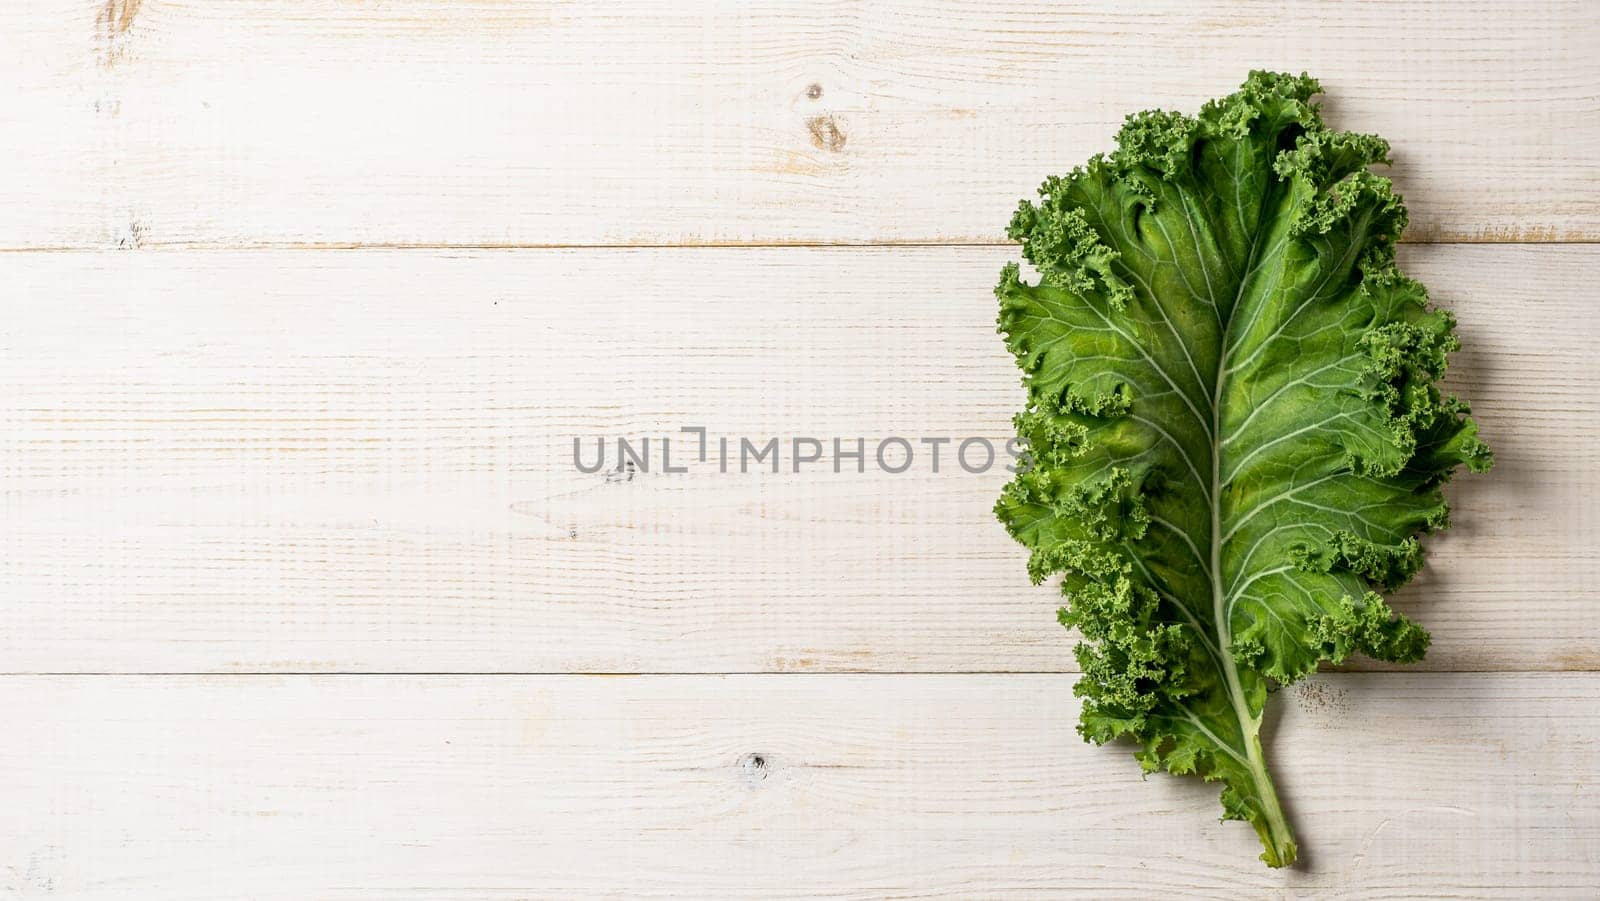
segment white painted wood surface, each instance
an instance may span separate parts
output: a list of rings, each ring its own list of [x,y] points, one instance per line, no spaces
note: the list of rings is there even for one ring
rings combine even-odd
[[[28,0],[0,5],[0,551],[0,892],[69,898],[1020,897],[1595,897],[1600,890],[1600,707],[1597,346],[1600,213],[1600,6],[1581,2],[1487,3],[1071,2],[572,4],[433,0]],[[1163,777],[1143,783],[1123,750],[1084,747],[1073,733],[1069,639],[987,510],[1004,474],[787,472],[581,475],[570,464],[571,437],[657,435],[690,424],[735,437],[1003,437],[1021,392],[992,326],[994,272],[1013,251],[995,245],[1018,196],[1109,143],[1122,114],[1149,106],[1191,109],[1257,67],[1309,70],[1327,84],[1333,121],[1391,139],[1417,242],[1402,259],[1463,322],[1453,382],[1474,404],[1500,465],[1452,487],[1458,526],[1431,543],[1431,569],[1395,603],[1432,626],[1436,642],[1422,671],[1327,674],[1280,697],[1271,757],[1303,842],[1295,871],[1266,872],[1245,826],[1217,823],[1213,788]],[[860,248],[634,246],[847,244]]]
[[[665,3],[636,0],[581,4],[393,0],[384,3],[287,0],[34,0],[4,4],[0,141],[9,170],[0,181],[0,246],[117,246],[167,244],[487,244],[998,241],[1016,201],[1049,175],[1104,149],[1125,113],[1150,106],[1188,109],[1235,88],[1250,68],[1307,69],[1330,87],[1329,112],[1341,126],[1384,134],[1396,145],[1398,183],[1413,205],[1413,240],[1597,240],[1600,229],[1600,6],[1586,2],[1217,3],[1165,0],[1132,8],[1116,0],[1058,4],[1011,0],[820,0]]]
[[[0,831],[0,886],[24,897],[215,899],[240,898],[854,898],[1471,897],[1593,898],[1600,825],[1594,777],[1600,766],[1597,674],[1352,674],[1321,677],[1288,693],[1269,746],[1309,853],[1294,871],[1266,871],[1247,825],[1217,822],[1216,789],[1193,780],[1141,779],[1126,750],[1079,745],[1069,675],[518,677],[38,677],[5,679],[7,807],[41,814],[31,822],[9,815]]]
[[[926,454],[905,474],[834,472],[828,461],[791,472],[789,440],[891,436],[1005,437],[1021,394],[1015,368],[994,332],[991,288],[1009,248],[791,249],[533,251],[22,254],[0,257],[16,318],[0,371],[8,495],[2,541],[8,552],[0,656],[9,671],[747,672],[780,670],[1055,671],[1073,667],[1052,591],[1027,584],[1024,557],[989,513],[1006,473],[964,473],[947,447],[937,476]],[[1427,246],[1408,247],[1403,260],[1464,323],[1454,382],[1475,404],[1500,465],[1453,486],[1458,528],[1431,541],[1432,568],[1396,602],[1435,629],[1428,667],[1455,670],[1596,668],[1600,615],[1593,593],[1600,567],[1595,494],[1600,377],[1586,362],[1600,338],[1589,287],[1600,282],[1600,256],[1587,247]],[[675,458],[689,473],[583,474],[572,463],[572,438],[672,436],[682,425],[784,446],[783,472],[724,473],[691,459],[695,436],[678,434]]]

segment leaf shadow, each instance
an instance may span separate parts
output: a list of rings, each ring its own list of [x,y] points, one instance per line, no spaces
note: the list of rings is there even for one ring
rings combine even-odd
[[[1447,548],[1467,555],[1507,526],[1506,516],[1488,516],[1491,507],[1500,507],[1502,512],[1537,508],[1542,500],[1529,493],[1562,483],[1561,477],[1540,462],[1540,437],[1537,431],[1518,427],[1512,407],[1500,399],[1496,388],[1502,380],[1500,360],[1512,351],[1497,346],[1495,324],[1468,319],[1456,324],[1462,348],[1453,354],[1440,390],[1477,403],[1472,411],[1482,439],[1495,451],[1495,465],[1489,473],[1473,473],[1459,468],[1442,492],[1451,512],[1450,528],[1421,538],[1426,556],[1432,558]],[[1430,564],[1409,584],[1390,597],[1393,608],[1426,626],[1443,618],[1459,588],[1469,588],[1470,575]],[[1461,249],[1445,245],[1402,245],[1398,258],[1403,270],[1424,276],[1452,265]],[[1469,659],[1456,659],[1456,664],[1488,667],[1493,661],[1475,656],[1494,653],[1493,644],[1451,648],[1452,653],[1472,655]],[[1453,310],[1455,296],[1434,290],[1429,297],[1433,307]]]

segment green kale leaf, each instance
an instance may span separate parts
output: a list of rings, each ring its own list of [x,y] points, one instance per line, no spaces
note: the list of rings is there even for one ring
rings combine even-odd
[[[1036,582],[1058,574],[1067,601],[1059,620],[1079,631],[1081,734],[1093,743],[1132,738],[1142,767],[1222,782],[1223,817],[1252,823],[1271,867],[1291,865],[1297,848],[1265,764],[1259,730],[1268,693],[1358,651],[1384,661],[1420,660],[1430,639],[1426,630],[1390,609],[1378,592],[1404,585],[1422,565],[1418,535],[1447,525],[1441,487],[1458,465],[1485,471],[1493,460],[1463,402],[1438,391],[1448,355],[1458,347],[1451,314],[1430,307],[1423,287],[1397,270],[1393,249],[1407,217],[1400,199],[1370,165],[1389,162],[1381,137],[1329,130],[1310,100],[1321,88],[1311,77],[1253,72],[1237,94],[1206,104],[1197,116],[1148,111],[1128,117],[1114,152],[1043,184],[1038,203],[1023,202],[1008,230],[1039,277],[1029,285],[1016,263],[1005,266],[998,287],[1000,329],[1023,372],[1028,404],[1014,419],[1031,457],[1000,497],[995,511],[1010,533],[1031,551],[1028,570]]]

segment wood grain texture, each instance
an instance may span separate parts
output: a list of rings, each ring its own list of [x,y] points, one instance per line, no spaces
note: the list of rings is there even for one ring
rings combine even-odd
[[[1216,787],[1159,775],[1142,782],[1128,749],[1087,747],[1073,733],[1076,709],[1069,676],[334,677],[13,677],[0,680],[9,729],[0,749],[8,815],[0,821],[0,888],[75,899],[382,898],[1122,898],[1592,898],[1599,846],[1600,678],[1595,675],[1348,675],[1322,676],[1283,695],[1268,747],[1302,841],[1302,865],[1286,872],[1262,868],[1249,827],[1217,821]]]
[[[685,472],[579,473],[571,460],[573,437],[673,435],[686,424],[737,437],[1005,437],[1022,391],[994,328],[991,288],[1007,248],[479,251],[475,252],[187,252],[16,254],[0,257],[9,306],[0,358],[0,465],[5,502],[0,530],[0,659],[8,672],[434,672],[1057,671],[1073,667],[1051,589],[1027,584],[1023,556],[989,514],[1005,473],[967,474],[946,459],[937,476],[924,456],[905,474],[836,472],[826,463],[781,472],[719,473],[714,460]],[[1414,245],[1401,260],[1463,323],[1453,382],[1472,401],[1500,461],[1494,473],[1453,484],[1457,528],[1430,541],[1431,568],[1395,602],[1435,631],[1427,667],[1454,671],[1600,668],[1596,494],[1600,386],[1589,360],[1600,336],[1588,289],[1600,280],[1600,248]],[[687,463],[693,439],[679,435],[674,460]]]
[[[1348,3],[941,0],[577,4],[488,0],[33,0],[1,4],[0,344],[0,894],[90,899],[377,898],[1594,898],[1600,883],[1599,375],[1593,367],[1600,246],[1495,246],[1600,240],[1600,5],[1567,2]],[[1450,488],[1458,526],[1431,542],[1431,568],[1394,603],[1434,628],[1435,646],[1419,670],[1324,674],[1274,701],[1267,749],[1303,845],[1295,871],[1267,872],[1246,826],[1217,823],[1216,789],[1191,780],[1141,779],[1126,750],[1084,747],[1074,734],[1070,641],[988,510],[1005,474],[929,470],[924,446],[907,474],[789,469],[731,474],[687,459],[689,424],[723,437],[1004,437],[1022,392],[993,327],[992,283],[1009,249],[989,246],[623,249],[630,245],[995,245],[1018,197],[1109,144],[1123,114],[1150,106],[1187,109],[1232,89],[1250,68],[1306,70],[1324,80],[1332,123],[1389,137],[1413,219],[1403,260],[1463,322],[1453,382],[1473,403],[1500,465]],[[685,472],[639,471],[577,472],[573,437],[666,435]]]
[[[1189,110],[1234,88],[1252,67],[1311,71],[1329,87],[1328,112],[1338,126],[1381,133],[1396,145],[1396,179],[1412,205],[1411,240],[1600,240],[1600,7],[1588,2],[1291,4],[1253,0],[1204,4],[1172,0],[1131,8],[1110,0],[1055,5],[1013,0],[743,2],[559,4],[399,0],[383,3],[282,0],[42,0],[0,8],[6,98],[0,102],[0,247],[312,244],[447,245],[996,242],[1015,204],[1043,179],[1107,148],[1123,115],[1149,106]]]

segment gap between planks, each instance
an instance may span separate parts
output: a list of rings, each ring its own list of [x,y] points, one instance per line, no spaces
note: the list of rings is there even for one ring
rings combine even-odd
[[[1010,240],[976,241],[878,241],[773,241],[581,243],[451,243],[311,242],[141,242],[135,246],[97,245],[26,246],[0,247],[0,254],[90,254],[144,252],[371,252],[510,251],[629,250],[852,249],[977,249],[1020,246]],[[1401,245],[1439,247],[1460,246],[1483,247],[1583,247],[1600,245],[1600,239],[1529,240],[1471,239],[1456,238],[1449,240],[1401,240]]]
[[[165,678],[347,677],[362,678],[563,677],[616,678],[672,677],[677,678],[764,677],[968,677],[972,676],[1059,677],[1079,678],[1080,672],[1064,670],[835,670],[801,671],[769,670],[705,671],[672,670],[603,672],[575,670],[505,671],[443,670],[418,671],[345,670],[256,670],[143,671],[0,671],[0,678],[89,678],[112,677]],[[1341,667],[1320,669],[1310,675],[1316,677],[1367,676],[1417,676],[1492,675],[1510,676],[1588,674],[1600,672],[1600,668],[1585,666],[1556,669],[1519,669],[1471,668],[1433,669],[1407,668],[1353,670]],[[1286,689],[1299,682],[1279,686]]]

